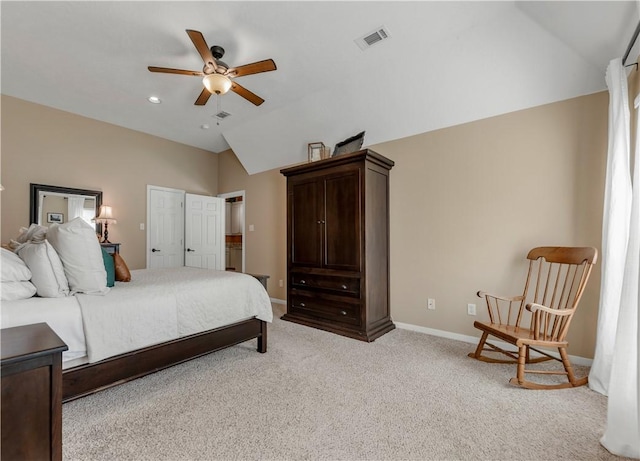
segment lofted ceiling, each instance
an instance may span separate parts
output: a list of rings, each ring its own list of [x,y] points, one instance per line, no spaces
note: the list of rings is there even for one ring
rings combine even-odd
[[[609,61],[623,55],[639,19],[637,2],[552,1],[546,2],[432,2],[416,1],[336,2],[218,2],[146,1],[136,2],[8,2],[1,2],[1,93],[218,153],[231,147],[249,174],[306,161],[306,143],[320,141],[330,146],[363,130],[366,146],[607,89],[603,78]],[[257,107],[231,92],[198,107],[193,104],[203,88],[200,77],[150,73],[147,65],[202,71],[203,62],[184,30],[201,30],[209,46],[220,45],[227,51],[222,59],[232,67],[271,58],[278,66],[277,71],[241,77],[236,81],[267,101]],[[362,51],[354,41],[384,25],[391,37]],[[218,122],[214,115],[221,110],[232,115]],[[149,104],[148,96],[159,96],[163,104]],[[634,48],[629,61],[638,55]]]

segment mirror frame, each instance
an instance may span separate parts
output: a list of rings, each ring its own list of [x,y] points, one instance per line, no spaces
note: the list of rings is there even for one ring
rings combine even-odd
[[[91,196],[95,198],[96,206],[96,216],[98,216],[100,208],[102,204],[102,191],[89,190],[55,186],[30,183],[30,223],[37,223],[38,215],[38,199],[40,192],[54,192],[63,194]],[[101,224],[96,223],[96,232],[102,234]]]

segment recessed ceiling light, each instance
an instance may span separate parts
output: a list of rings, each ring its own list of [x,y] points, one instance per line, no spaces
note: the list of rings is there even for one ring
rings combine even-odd
[[[207,124],[204,124],[200,126],[201,129],[206,130],[210,128],[211,127]]]
[[[149,102],[155,104],[160,104],[162,101],[156,96],[150,96],[148,99]]]

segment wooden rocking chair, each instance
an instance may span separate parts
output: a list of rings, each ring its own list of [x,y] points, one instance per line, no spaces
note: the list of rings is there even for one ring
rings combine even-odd
[[[489,313],[489,323],[475,321],[474,326],[483,332],[475,352],[468,355],[484,362],[501,363],[517,363],[517,377],[510,380],[512,384],[532,389],[555,389],[581,386],[587,383],[588,377],[576,378],[566,350],[568,343],[565,339],[572,319],[584,290],[592,268],[597,259],[597,249],[589,247],[539,247],[531,250],[526,257],[530,260],[528,275],[522,295],[511,297],[499,296],[479,291],[478,296],[486,300]],[[526,380],[526,373],[566,375],[569,382],[557,384],[543,384]],[[525,368],[526,364],[537,363],[554,359],[562,363],[564,371],[533,370]],[[489,335],[518,347],[518,351],[508,351],[486,341]],[[509,359],[497,359],[483,354],[483,352],[496,352],[506,355]],[[558,348],[559,358],[538,348]],[[542,357],[530,358],[530,350],[540,353]],[[525,323],[524,318],[531,316],[528,328],[520,326]],[[532,314],[524,313],[525,309]]]

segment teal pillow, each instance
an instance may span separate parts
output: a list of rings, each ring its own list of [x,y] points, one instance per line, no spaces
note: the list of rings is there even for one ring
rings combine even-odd
[[[107,252],[101,247],[103,260],[107,276],[106,277],[106,287],[114,287],[115,283],[115,267],[114,258]]]

